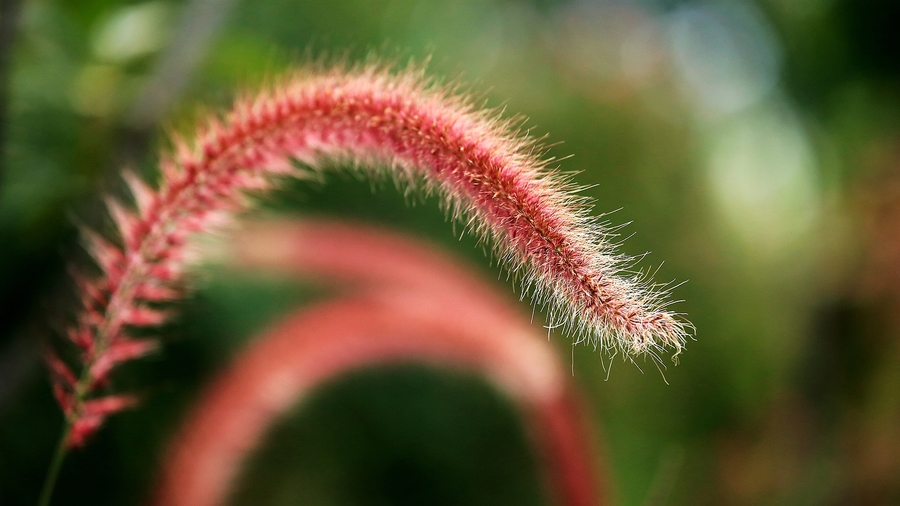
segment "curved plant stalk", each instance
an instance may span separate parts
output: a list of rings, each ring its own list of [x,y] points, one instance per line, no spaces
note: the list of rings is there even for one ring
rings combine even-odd
[[[227,496],[245,457],[258,446],[267,429],[283,414],[321,384],[354,369],[375,364],[414,360],[448,368],[469,369],[488,377],[517,404],[526,420],[544,472],[558,505],[595,506],[601,504],[590,436],[576,395],[552,346],[488,287],[453,262],[410,241],[360,227],[329,223],[310,223],[298,225],[270,224],[241,235],[237,258],[243,267],[266,266],[352,281],[356,294],[300,311],[255,340],[202,396],[172,444],[152,506],[216,506]],[[323,248],[307,248],[309,243],[320,244]],[[296,247],[296,258],[287,254]]]
[[[582,341],[629,358],[645,354],[657,360],[666,349],[679,353],[691,326],[678,315],[664,310],[664,290],[646,282],[640,274],[622,273],[632,260],[612,251],[605,228],[588,215],[588,208],[536,154],[536,143],[511,131],[509,123],[472,108],[468,101],[427,84],[417,73],[409,72],[394,75],[379,67],[323,69],[297,75],[257,95],[238,100],[227,116],[206,120],[190,138],[175,137],[175,153],[162,156],[160,181],[154,186],[126,173],[136,209],[110,198],[108,204],[120,238],[114,242],[95,233],[85,232],[87,244],[102,273],[78,279],[82,306],[67,336],[80,350],[81,373],[77,375],[52,352],[48,354],[55,394],[67,418],[59,453],[84,443],[109,415],[136,402],[130,395],[98,396],[114,366],[153,351],[155,341],[136,338],[132,330],[161,324],[169,316],[159,306],[178,297],[184,273],[196,258],[191,241],[195,234],[217,230],[250,205],[249,192],[259,193],[271,187],[279,177],[315,178],[335,161],[346,162],[374,178],[386,172],[399,181],[440,193],[456,216],[491,241],[503,261],[518,274],[536,302],[547,306],[551,327],[562,327]]]

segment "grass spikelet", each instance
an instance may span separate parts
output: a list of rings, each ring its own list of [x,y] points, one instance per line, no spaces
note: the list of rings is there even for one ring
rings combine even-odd
[[[397,181],[423,185],[443,196],[457,218],[491,241],[503,262],[521,278],[537,304],[547,305],[551,325],[606,351],[630,357],[647,354],[655,358],[666,350],[679,354],[690,326],[677,315],[664,310],[664,295],[637,275],[621,273],[630,260],[612,250],[606,229],[588,215],[588,206],[569,190],[569,184],[536,155],[542,151],[534,140],[513,132],[509,122],[476,108],[464,97],[443,91],[414,72],[392,73],[378,66],[325,68],[295,74],[259,94],[238,99],[229,114],[204,120],[193,137],[174,137],[175,152],[162,156],[162,177],[156,186],[147,184],[130,174],[125,176],[136,200],[135,209],[110,199],[109,208],[121,235],[117,245],[91,233],[87,243],[102,268],[101,276],[81,283],[85,302],[72,331],[83,350],[83,375],[72,389],[70,422],[82,415],[96,385],[102,384],[109,368],[94,368],[95,362],[115,363],[150,349],[130,345],[129,329],[161,324],[167,315],[156,306],[178,295],[178,282],[191,260],[191,235],[214,230],[251,204],[246,192],[258,193],[284,176],[317,178],[337,162],[348,162],[374,177],[387,166]],[[129,403],[122,402],[102,411],[102,416]]]

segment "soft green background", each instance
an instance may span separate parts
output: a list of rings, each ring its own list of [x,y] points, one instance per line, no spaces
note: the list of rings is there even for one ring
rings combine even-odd
[[[0,185],[0,505],[34,504],[61,422],[39,359],[39,341],[63,328],[69,311],[66,265],[82,262],[76,226],[109,229],[98,203],[101,193],[122,191],[116,168],[128,163],[149,174],[167,129],[184,130],[198,114],[226,106],[235,93],[324,55],[356,62],[371,58],[428,63],[428,74],[443,82],[461,82],[489,106],[524,115],[533,136],[548,135],[549,152],[582,185],[613,224],[627,223],[622,251],[636,255],[653,251],[639,266],[655,269],[657,282],[689,280],[673,294],[698,331],[677,365],[665,371],[666,384],[652,364],[614,362],[608,377],[599,354],[588,347],[569,348],[568,336],[553,336],[590,403],[616,505],[685,504],[900,504],[900,319],[897,314],[900,216],[897,188],[900,56],[900,6],[891,0],[630,1],[306,0],[155,2],[28,0],[23,4],[12,62]],[[516,413],[499,395],[477,379],[411,367],[359,372],[326,387],[279,426],[245,471],[234,504],[539,504],[545,500]],[[260,328],[313,296],[304,286],[238,275],[210,266],[195,279],[196,293],[177,305],[180,317],[163,331],[163,352],[125,367],[116,376],[116,389],[142,393],[142,407],[114,417],[87,449],[73,454],[63,469],[55,504],[138,504],[145,498],[167,438],[199,387]],[[458,239],[434,198],[405,198],[389,181],[375,184],[336,174],[323,184],[290,183],[256,213],[340,216],[387,225],[440,244],[494,280],[497,270],[473,238]],[[194,17],[185,37],[179,24],[205,4],[213,9]],[[173,74],[159,74],[168,58],[182,63]],[[496,286],[514,299],[514,288],[503,276]]]

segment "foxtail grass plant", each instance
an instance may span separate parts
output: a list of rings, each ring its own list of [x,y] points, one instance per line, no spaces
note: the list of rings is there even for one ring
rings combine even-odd
[[[268,428],[319,385],[355,369],[386,363],[421,362],[444,368],[470,370],[488,378],[517,405],[528,426],[553,503],[566,506],[599,506],[606,503],[592,437],[572,382],[553,347],[523,316],[475,276],[434,250],[396,235],[356,225],[321,221],[317,222],[256,224],[241,232],[234,244],[234,263],[239,269],[297,275],[344,286],[340,297],[296,312],[253,341],[202,395],[173,441],[150,506],[218,506],[230,495],[244,460],[259,446]]]
[[[415,71],[392,72],[379,66],[322,68],[298,72],[261,92],[240,97],[227,115],[205,118],[193,135],[172,138],[173,150],[161,156],[160,180],[152,184],[125,172],[134,205],[109,198],[108,207],[117,229],[117,239],[86,230],[85,241],[101,273],[77,276],[81,304],[67,335],[79,352],[79,366],[74,369],[51,350],[47,354],[54,392],[64,412],[66,424],[39,504],[48,505],[58,469],[68,449],[83,445],[109,415],[137,402],[131,395],[99,393],[115,366],[151,352],[157,344],[151,339],[134,337],[139,329],[160,325],[171,315],[164,305],[181,295],[180,282],[198,258],[192,240],[196,235],[221,229],[254,203],[249,194],[260,195],[286,177],[317,178],[330,167],[347,166],[372,178],[387,173],[401,184],[440,194],[454,217],[491,243],[502,262],[522,280],[523,291],[547,311],[550,327],[560,327],[575,340],[630,359],[646,355],[659,362],[661,353],[679,354],[692,327],[679,315],[666,310],[666,290],[629,269],[634,260],[613,250],[610,230],[589,214],[588,203],[574,193],[576,189],[541,157],[542,149],[535,141],[514,130],[515,122],[475,108],[467,98],[434,85]]]

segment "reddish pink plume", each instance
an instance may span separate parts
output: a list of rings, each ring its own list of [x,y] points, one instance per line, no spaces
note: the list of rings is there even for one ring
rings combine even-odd
[[[250,237],[267,238],[280,249],[296,239],[349,246],[336,261],[327,246],[317,256],[311,248],[299,255],[310,264],[288,263],[279,266],[307,273],[329,263],[364,289],[364,294],[310,308],[293,316],[256,341],[215,382],[199,402],[178,435],[166,461],[153,506],[211,506],[223,503],[245,457],[255,449],[269,426],[315,387],[349,370],[378,363],[415,360],[453,368],[471,369],[488,377],[519,406],[528,423],[548,484],[561,505],[592,506],[603,504],[592,448],[594,443],[565,370],[547,341],[486,287],[455,264],[423,248],[385,234],[344,226],[332,235],[328,225],[314,224],[292,228],[282,225],[253,230]],[[253,264],[252,255],[242,255],[244,265]],[[279,263],[270,257],[263,262],[272,267]],[[354,231],[360,240],[354,244]]]
[[[635,353],[662,351],[666,346],[681,350],[686,325],[672,314],[658,310],[662,301],[635,281],[617,274],[624,260],[611,252],[603,232],[535,155],[533,142],[510,134],[506,124],[470,108],[464,100],[428,87],[412,74],[393,75],[372,68],[352,71],[340,69],[299,76],[255,97],[239,100],[223,121],[213,120],[191,140],[175,139],[176,155],[164,158],[160,189],[155,192],[131,175],[127,178],[139,207],[135,213],[112,200],[108,203],[125,247],[121,251],[95,235],[89,242],[105,274],[97,283],[111,294],[101,321],[94,324],[99,341],[111,340],[125,325],[143,325],[157,322],[128,320],[144,303],[142,287],[176,282],[188,260],[186,241],[192,233],[212,230],[249,204],[243,192],[267,187],[269,178],[281,175],[301,176],[338,158],[365,167],[393,166],[392,175],[401,180],[420,180],[443,193],[459,214],[471,216],[474,228],[491,237],[513,268],[526,267],[525,284],[534,286],[537,299],[550,304],[552,324],[566,324],[584,332],[604,347]],[[292,159],[306,163],[310,168],[295,168]]]
[[[224,118],[208,120],[191,139],[174,138],[175,153],[163,156],[158,190],[127,172],[125,177],[135,201],[133,207],[108,198],[107,205],[120,237],[115,241],[87,232],[86,241],[101,271],[99,277],[80,281],[82,307],[69,334],[83,351],[78,396],[91,397],[114,365],[140,354],[110,356],[114,343],[128,338],[131,329],[162,324],[168,315],[157,307],[178,295],[179,282],[196,255],[191,243],[192,235],[218,229],[251,204],[247,194],[268,189],[279,176],[320,177],[316,173],[338,161],[358,167],[374,178],[389,172],[396,180],[437,190],[456,213],[482,235],[492,238],[500,257],[514,269],[523,269],[522,280],[537,302],[547,306],[551,327],[561,326],[602,349],[629,357],[646,353],[655,359],[667,349],[679,354],[691,326],[676,314],[664,311],[663,291],[643,282],[637,274],[621,274],[631,261],[611,251],[604,229],[588,216],[588,210],[537,156],[534,142],[511,132],[509,125],[426,83],[411,72],[393,75],[379,68],[346,69],[342,68],[299,74],[266,92],[238,101]],[[76,412],[83,399],[74,399]]]
[[[105,421],[108,416],[133,406],[139,402],[135,396],[118,395],[98,398],[83,403],[77,419],[73,422],[66,445],[70,448],[77,448],[83,446],[89,437],[97,431]]]

